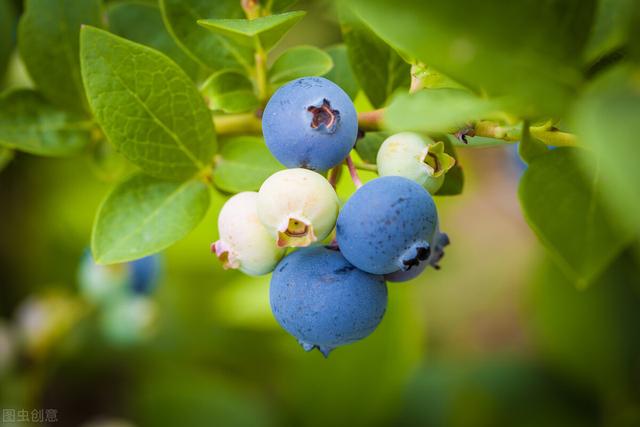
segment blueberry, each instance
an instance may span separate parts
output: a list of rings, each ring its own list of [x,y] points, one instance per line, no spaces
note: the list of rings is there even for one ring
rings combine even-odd
[[[81,292],[91,302],[99,304],[106,303],[124,294],[150,294],[155,288],[160,279],[162,261],[160,255],[152,255],[131,262],[106,265],[100,265],[95,263],[88,249],[81,260],[78,272],[78,280]]]
[[[303,247],[324,239],[330,234],[335,225],[339,209],[339,201],[335,191],[329,182],[321,175],[315,172],[300,168],[278,171],[268,178],[262,185],[258,194],[257,212],[261,222],[274,237],[274,241],[278,247]]]
[[[312,246],[294,252],[283,259],[276,268],[273,274],[270,287],[270,298],[272,311],[279,324],[297,339],[307,352],[317,347],[326,357],[334,348],[363,339],[374,331],[380,322],[385,312],[387,303],[387,288],[382,276],[369,274],[357,269],[346,260],[339,251],[322,246]]]
[[[223,264],[224,269],[239,269],[246,274],[255,276],[270,273],[284,254],[284,249],[276,247],[276,240],[261,223],[257,214],[258,192],[242,192],[230,198],[221,209],[218,219],[218,227],[220,239],[212,245],[212,249]]]
[[[265,141],[270,151],[281,163],[290,168],[301,167],[319,171],[325,171],[341,163],[353,148],[357,137],[358,127],[356,110],[349,96],[338,86],[326,79],[319,77],[305,77],[293,81],[279,88],[270,99],[265,108],[262,121]]]
[[[402,176],[417,182],[433,195],[438,191],[444,182],[446,172],[454,166],[456,160],[444,152],[444,144],[440,142],[435,142],[428,138],[412,132],[402,132],[388,137],[381,146],[378,152],[376,162],[378,166],[378,172],[380,176]]]
[[[429,250],[438,222],[436,207],[431,195],[422,187],[413,181],[403,177],[387,176],[370,181],[362,187],[347,201],[339,215],[337,222],[337,242],[345,258],[355,266],[360,269],[373,274],[387,274],[416,267],[429,256]]]
[[[106,307],[100,314],[100,324],[103,333],[109,342],[117,346],[127,346],[137,344],[151,337],[155,331],[157,319],[157,307],[154,301],[144,296],[133,296],[131,297],[122,297],[117,299]]]
[[[129,262],[128,266],[130,274],[130,288],[135,294],[142,295],[150,295],[157,285],[161,274],[161,259],[159,255],[152,255],[140,259]]]

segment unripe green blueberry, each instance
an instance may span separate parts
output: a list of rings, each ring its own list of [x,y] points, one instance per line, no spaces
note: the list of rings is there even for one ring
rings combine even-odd
[[[15,323],[16,327],[17,337],[27,354],[36,359],[46,357],[49,352],[62,337],[66,335],[79,319],[82,313],[82,306],[79,300],[64,293],[53,292],[42,295],[32,295],[20,304],[17,310]]]
[[[212,245],[212,249],[223,263],[225,269],[238,269],[247,274],[255,276],[270,273],[275,267],[284,254],[284,249],[277,247],[272,236],[262,224],[259,219],[257,214],[258,192],[242,192],[230,198],[221,209],[218,219],[218,227],[220,239]]]
[[[429,193],[434,194],[438,191],[444,182],[445,174],[455,163],[455,159],[444,152],[444,145],[441,141],[436,143],[429,139],[418,134],[410,132],[402,132],[388,137],[381,146],[377,155],[378,172],[380,176],[401,176],[412,180],[423,186]]]
[[[305,247],[316,241],[320,241],[326,238],[334,228],[339,210],[339,202],[336,192],[328,181],[320,174],[306,169],[296,168],[277,172],[268,178],[263,184],[258,194],[258,216],[264,225],[275,238],[278,247]]]
[[[101,313],[101,325],[103,333],[109,342],[118,346],[124,346],[133,345],[144,341],[151,337],[155,331],[157,315],[157,308],[154,301],[144,296],[123,296],[107,306],[105,310]]]

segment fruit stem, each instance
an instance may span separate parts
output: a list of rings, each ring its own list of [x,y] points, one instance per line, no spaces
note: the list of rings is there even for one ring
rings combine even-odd
[[[375,131],[380,130],[383,117],[384,109],[378,109],[372,111],[366,112],[362,112],[358,114],[358,120],[359,128],[364,131]]]
[[[359,170],[364,170],[369,171],[376,172],[379,170],[378,169],[377,165],[373,164],[365,163],[354,163],[355,168]]]
[[[335,190],[337,186],[337,184],[341,176],[342,169],[342,165],[341,164],[337,166],[331,169],[331,170],[328,181],[332,186]]]
[[[352,159],[350,155],[348,155],[346,159],[346,163],[351,177],[352,181],[357,189],[361,188],[363,184],[359,176],[358,175],[356,168]]]
[[[267,72],[266,70],[267,58],[267,54],[262,45],[258,37],[256,35],[255,42],[255,64],[256,82],[257,98],[263,103],[267,101],[268,97]]]

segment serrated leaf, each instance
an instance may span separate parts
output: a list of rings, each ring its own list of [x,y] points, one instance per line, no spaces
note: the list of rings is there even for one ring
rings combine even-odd
[[[257,39],[263,48],[268,51],[285,35],[307,12],[301,11],[285,13],[261,17],[250,20],[248,19],[206,19],[198,20],[198,24],[217,34],[225,36],[239,43],[248,47],[254,47]]]
[[[387,44],[382,40],[363,22],[346,8],[340,8],[340,21],[342,33],[347,47],[351,67],[360,86],[373,106],[377,108],[382,107],[393,93],[399,88],[404,87],[408,88],[410,84],[410,66]]]
[[[39,93],[32,90],[25,89],[9,92],[0,97],[0,146],[44,156],[60,157],[76,154],[83,150],[90,140],[90,132],[94,123],[82,115],[58,109],[42,97]]]
[[[101,0],[27,0],[25,4],[25,11],[20,20],[18,32],[18,43],[21,57],[31,77],[45,97],[55,104],[74,111],[85,111],[87,105],[80,71],[79,56],[79,34],[81,25],[101,26]]]
[[[635,228],[640,229],[639,213],[640,209],[640,170],[636,161],[640,158],[640,148],[638,144],[637,131],[638,119],[640,115],[640,67],[620,66],[606,73],[592,83],[578,102],[573,115],[576,131],[581,141],[596,153],[602,164],[602,170],[606,171],[607,199],[617,211],[622,219]]]
[[[14,28],[15,12],[13,6],[9,0],[0,0],[0,82],[3,80],[7,66],[13,50],[15,42],[14,34],[13,32]]]
[[[357,140],[355,148],[358,154],[363,161],[370,164],[376,164],[377,160],[377,154],[383,142],[390,134],[385,132],[366,132],[363,138]]]
[[[235,193],[246,191],[257,191],[265,180],[275,172],[284,168],[271,154],[261,138],[257,137],[244,136],[230,139],[226,141],[216,159],[213,178],[216,187],[226,192]]]
[[[2,147],[0,147],[0,172],[10,163],[14,156],[14,152],[10,149]]]
[[[166,27],[179,45],[195,60],[212,71],[218,71],[224,69],[250,70],[253,59],[253,54],[252,50],[234,43],[222,36],[211,33],[197,24],[198,19],[213,18],[240,18],[245,16],[241,6],[241,2],[236,0],[160,0],[159,2]]]
[[[189,180],[184,182],[164,181],[138,173],[115,187],[108,195],[98,210],[92,233],[92,250],[94,258],[98,263],[105,264],[128,261],[146,256],[162,250],[184,237],[199,224],[208,209],[210,201],[210,190],[204,182],[197,180]]]
[[[232,70],[223,70],[212,75],[202,86],[201,91],[205,98],[211,110],[220,110],[229,113],[238,113],[250,111],[255,109],[259,106],[259,102],[254,92],[253,84],[245,75]]]
[[[528,115],[536,113],[561,114],[575,97],[577,90],[582,82],[582,54],[590,31],[596,0],[550,0],[543,2],[528,0],[516,0],[508,2],[501,0],[490,0],[479,2],[475,0],[430,0],[427,5],[423,0],[399,0],[392,2],[384,0],[347,0],[348,5],[382,39],[421,62],[430,65],[466,86],[484,90],[491,96],[512,96],[519,101],[513,107],[514,111]]]
[[[424,89],[412,94],[399,94],[393,98],[384,115],[384,126],[394,132],[404,131],[433,132],[452,132],[457,130],[469,123],[478,120],[492,117],[501,110],[501,102],[480,98],[465,90],[450,88],[441,88],[437,89]]]
[[[108,16],[109,28],[112,33],[130,40],[153,48],[167,55],[183,68],[188,75],[194,79],[198,77],[200,65],[179,47],[165,28],[160,10],[156,4],[150,3],[143,3],[139,1],[126,1],[113,4],[108,9]]]
[[[285,83],[294,79],[307,76],[323,76],[332,69],[334,63],[330,55],[320,49],[313,46],[303,46],[305,45],[291,48],[283,52],[275,61],[269,70],[269,81],[272,83]]]
[[[343,44],[327,47],[326,52],[331,56],[334,66],[324,77],[332,81],[342,88],[349,96],[354,101],[359,91],[359,86],[350,64],[347,51],[347,47]]]
[[[557,148],[533,159],[522,177],[519,188],[519,195],[524,215],[531,227],[565,273],[579,286],[585,286],[608,265],[634,236],[608,211],[602,199],[605,190],[603,180],[608,172],[603,166],[590,158],[582,150],[574,148]]]
[[[198,91],[184,71],[164,55],[154,50],[92,27],[84,27],[81,32],[81,65],[88,98],[96,119],[109,139],[125,157],[148,174],[160,178],[177,179],[189,177],[208,166],[216,149],[216,138],[210,113]]]

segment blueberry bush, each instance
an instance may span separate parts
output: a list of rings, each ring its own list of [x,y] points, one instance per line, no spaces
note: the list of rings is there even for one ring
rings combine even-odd
[[[640,149],[634,131],[640,121],[640,3],[632,0],[486,0],[347,0],[343,1],[245,0],[0,0],[0,126],[0,171],[25,155],[89,166],[92,176],[109,187],[98,207],[77,276],[80,292],[95,311],[104,334],[125,347],[150,334],[158,313],[152,295],[166,268],[159,253],[181,243],[212,214],[217,222],[205,224],[213,244],[200,247],[213,264],[251,276],[272,274],[268,297],[274,319],[307,351],[317,348],[325,357],[337,347],[359,341],[373,332],[384,318],[389,289],[420,277],[450,274],[445,255],[467,245],[464,234],[451,239],[447,216],[438,208],[463,195],[478,177],[495,173],[490,169],[466,173],[465,160],[487,150],[514,147],[522,167],[517,193],[523,217],[551,259],[543,271],[554,271],[553,278],[588,292],[608,272],[636,263],[640,223]],[[40,354],[85,314],[86,306],[50,295],[30,302],[22,311],[53,310],[64,326],[33,342],[32,354]],[[338,35],[330,44],[304,26],[315,20],[329,21]],[[480,263],[493,255],[487,251],[473,255]],[[638,281],[633,273],[618,275],[630,283]],[[495,169],[511,167],[504,161],[486,166]],[[561,359],[568,354],[559,343],[556,355]],[[473,211],[465,218],[479,227]],[[582,375],[586,369],[569,361]],[[557,315],[553,306],[544,315]]]

